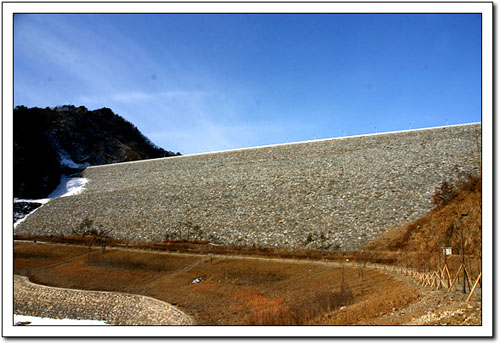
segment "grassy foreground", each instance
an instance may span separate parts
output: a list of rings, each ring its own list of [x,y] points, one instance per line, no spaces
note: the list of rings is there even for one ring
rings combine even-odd
[[[301,325],[305,324],[342,325],[357,324],[418,300],[418,294],[407,284],[379,271],[355,268],[347,265],[342,269],[336,263],[323,261],[291,260],[228,256],[214,256],[143,251],[107,248],[105,252],[96,248],[89,252],[87,247],[36,243],[16,242],[14,246],[14,273],[27,276],[34,282],[52,286],[80,289],[114,291],[146,295],[171,303],[195,318],[199,325]],[[349,316],[331,318],[327,316],[343,307],[354,307],[357,312],[346,312]],[[191,283],[200,276],[203,280],[198,283]],[[342,287],[342,274],[345,282]]]

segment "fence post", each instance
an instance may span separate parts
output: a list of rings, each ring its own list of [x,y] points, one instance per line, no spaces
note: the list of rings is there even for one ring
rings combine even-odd
[[[449,270],[447,265],[445,265],[445,270],[447,274],[446,273],[447,282],[448,290],[452,289],[451,288],[451,286],[450,275]]]
[[[467,302],[469,302],[480,280],[481,280],[482,274],[480,273],[470,293],[466,301]]]

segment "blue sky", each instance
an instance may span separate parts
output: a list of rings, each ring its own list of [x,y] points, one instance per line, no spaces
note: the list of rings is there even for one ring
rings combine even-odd
[[[14,105],[43,107],[70,104],[94,109],[108,107],[134,124],[157,145],[168,150],[187,154],[271,144],[446,125],[481,121],[481,16],[477,14],[209,14],[113,14],[103,15],[81,14],[16,14],[14,20]]]

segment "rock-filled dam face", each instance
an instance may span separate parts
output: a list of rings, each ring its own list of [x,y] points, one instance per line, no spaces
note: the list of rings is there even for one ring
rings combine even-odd
[[[314,248],[337,249],[357,249],[394,227],[416,220],[431,210],[434,191],[444,181],[452,181],[466,174],[480,174],[481,124],[471,124],[287,144],[91,167],[84,171],[83,176],[89,180],[83,194],[53,199],[35,212],[15,228],[15,234],[40,235],[70,235],[77,232],[84,219],[92,220],[94,229],[109,231],[113,238],[134,241],[159,241],[169,239],[203,240],[211,243],[261,247]]]

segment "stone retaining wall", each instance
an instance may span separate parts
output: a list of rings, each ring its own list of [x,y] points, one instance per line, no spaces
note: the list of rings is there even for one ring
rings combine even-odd
[[[115,238],[143,241],[171,239],[199,239],[221,244],[272,247],[292,247],[356,249],[393,227],[417,219],[433,208],[432,199],[435,189],[444,180],[455,180],[460,174],[479,173],[479,157],[481,130],[480,123],[382,134],[322,140],[290,144],[91,167],[84,170],[84,177],[88,178],[87,190],[81,194],[52,200],[15,228],[15,233],[24,234],[68,235],[76,231],[84,218],[92,219],[96,228],[110,230]]]
[[[112,325],[124,325],[128,326],[141,325],[145,326],[150,325],[160,326],[169,325],[195,325],[194,319],[168,303],[147,296],[113,292],[80,290],[51,287],[32,283],[24,276],[14,275],[14,314],[44,317],[58,319],[90,319],[103,320]]]

